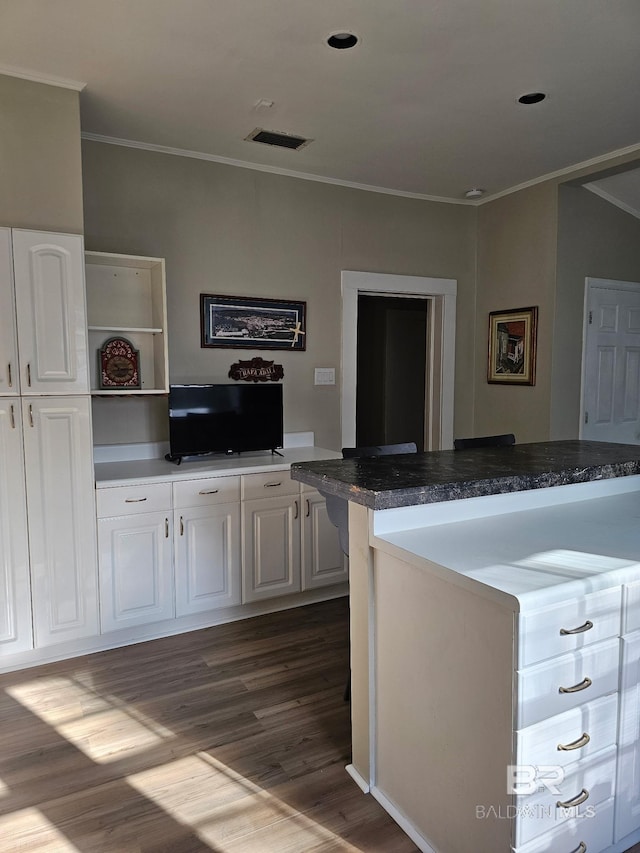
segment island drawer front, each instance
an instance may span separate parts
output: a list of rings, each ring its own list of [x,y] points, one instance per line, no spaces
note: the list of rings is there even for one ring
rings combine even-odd
[[[579,812],[579,816],[566,821],[561,826],[534,839],[529,843],[513,848],[513,853],[592,853],[597,853],[606,849],[612,844],[613,832],[615,798],[612,798],[589,808],[586,803]]]
[[[300,484],[296,481],[291,480],[289,471],[275,471],[271,472],[242,475],[242,496],[243,500],[261,499],[269,497],[276,497],[282,495],[298,495],[300,491]]]
[[[615,586],[543,609],[519,614],[518,623],[518,665],[519,669],[620,634],[621,620],[621,586]]]
[[[240,498],[240,476],[225,476],[192,480],[178,481],[173,484],[174,508],[178,509],[190,507],[206,506],[213,504],[238,502]]]
[[[97,513],[98,518],[105,518],[140,513],[171,510],[171,483],[158,483],[147,485],[96,489]]]
[[[585,760],[601,750],[615,744],[617,740],[617,720],[618,694],[616,693],[592,701],[516,732],[516,765],[558,765],[565,767],[573,762]]]
[[[617,691],[619,679],[620,640],[616,637],[526,669],[517,673],[518,701],[517,728],[523,728],[582,704],[603,695]]]
[[[587,808],[592,808],[614,796],[615,791],[617,747],[613,746],[595,755],[591,761],[580,761],[567,767],[565,773],[561,767],[557,772],[554,768],[543,770],[536,768],[536,778],[529,782],[529,774],[522,777],[527,791],[529,785],[538,785],[541,777],[547,785],[542,793],[535,793],[518,795],[516,801],[516,846],[524,844],[544,833],[557,828],[565,821],[583,814]],[[582,799],[586,795],[585,802],[575,807],[559,806],[575,799]]]

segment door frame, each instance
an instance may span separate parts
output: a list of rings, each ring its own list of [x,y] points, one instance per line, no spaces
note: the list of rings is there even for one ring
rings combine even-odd
[[[585,277],[582,348],[579,426],[578,437],[583,440],[585,420],[586,390],[587,344],[587,340],[589,325],[589,311],[590,297],[593,290],[610,290],[640,292],[639,284],[631,281]]]
[[[358,308],[358,295],[423,297],[429,301],[427,316],[427,331],[426,398],[428,405],[425,434],[425,450],[448,449],[453,448],[453,425],[455,358],[455,335],[457,280],[343,270],[341,274],[342,298],[342,390],[341,423],[342,446],[354,446],[356,439],[357,336]]]

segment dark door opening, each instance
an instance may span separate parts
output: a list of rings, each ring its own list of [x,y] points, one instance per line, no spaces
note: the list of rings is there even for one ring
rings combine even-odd
[[[427,299],[379,296],[358,295],[356,423],[356,444],[367,446],[415,441],[419,452],[425,449],[427,333]]]

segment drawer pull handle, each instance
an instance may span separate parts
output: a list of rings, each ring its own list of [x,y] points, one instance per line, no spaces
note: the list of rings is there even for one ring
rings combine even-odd
[[[183,536],[184,534],[184,523],[183,516],[180,516],[180,535]]]
[[[281,480],[280,482],[274,482],[266,483],[264,484],[264,488],[278,487],[282,485],[282,484]]]
[[[587,853],[587,846],[582,840],[574,852],[575,853]]]
[[[199,491],[199,495],[204,495],[217,494],[219,490],[217,489],[214,489],[210,490],[203,490]]]
[[[13,387],[12,378],[12,370],[11,363],[8,363],[7,367],[8,383],[8,387],[11,388]]]
[[[31,370],[30,363],[28,363],[27,366],[27,381],[28,387],[31,387]]]
[[[309,499],[306,499],[306,511],[305,516],[308,518],[310,515],[310,503]]]
[[[559,686],[559,692],[564,694],[571,693],[575,693],[583,690],[591,686],[592,682],[591,678],[585,677],[582,681],[577,684],[570,687]]]
[[[125,503],[130,503],[143,502],[147,500],[147,496],[142,498],[135,499],[129,498],[130,499],[125,499]]]
[[[31,403],[29,406],[29,419],[30,427],[32,428],[34,427],[33,408]]]
[[[294,502],[295,512],[294,516],[294,520],[297,520],[299,516],[299,509],[298,502],[296,499]]]
[[[558,744],[557,750],[562,751],[569,751],[581,748],[587,745],[590,741],[590,737],[586,731],[583,735],[573,742],[566,744]]]
[[[573,629],[569,629],[561,628],[559,633],[564,636],[577,634],[585,632],[593,628],[593,624],[590,620],[586,620],[584,624],[578,627]]]
[[[589,791],[583,788],[579,794],[572,798],[566,801],[558,801],[556,805],[559,808],[571,808],[580,805],[586,801],[589,797]]]
[[[15,413],[13,403],[10,407],[10,418],[11,428],[14,429],[16,428],[15,419]]]
[[[165,538],[169,539],[169,523],[168,518],[165,518]]]

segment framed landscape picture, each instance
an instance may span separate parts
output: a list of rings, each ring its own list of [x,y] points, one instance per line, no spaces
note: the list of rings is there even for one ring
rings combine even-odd
[[[490,312],[489,321],[488,383],[534,385],[535,381],[537,323],[538,307],[528,307],[526,308]]]
[[[201,294],[201,347],[214,347],[255,349],[306,350],[306,302]]]

